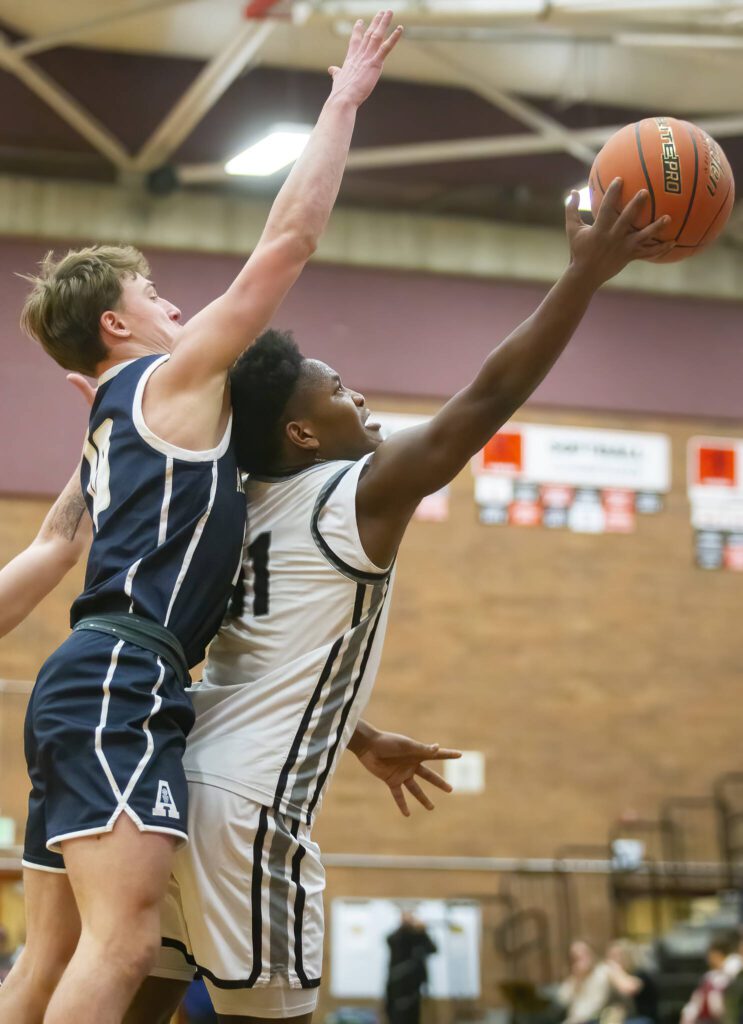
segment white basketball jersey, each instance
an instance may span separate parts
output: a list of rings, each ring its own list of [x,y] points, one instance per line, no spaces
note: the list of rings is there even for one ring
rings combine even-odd
[[[188,780],[216,784],[309,823],[320,805],[321,797],[369,699],[381,656],[393,576],[370,562],[361,546],[356,517],[356,489],[368,456],[357,462],[325,462],[283,479],[250,477],[245,485],[248,504],[247,546],[243,564],[244,609],[240,618],[227,617],[210,648],[203,683],[192,690],[196,714],[184,761]]]

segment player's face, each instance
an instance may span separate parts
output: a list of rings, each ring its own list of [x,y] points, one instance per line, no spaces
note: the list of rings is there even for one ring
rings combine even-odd
[[[171,303],[159,296],[153,282],[139,274],[132,278],[126,278],[123,283],[119,311],[135,340],[156,344],[169,350],[174,346],[180,327],[181,311]]]
[[[339,374],[329,366],[317,360],[306,360],[304,366],[305,379],[302,390],[302,400],[305,407],[305,414],[319,443],[318,456],[327,459],[356,459],[375,450],[382,440],[380,424],[376,421],[367,406],[363,395],[344,386]]]

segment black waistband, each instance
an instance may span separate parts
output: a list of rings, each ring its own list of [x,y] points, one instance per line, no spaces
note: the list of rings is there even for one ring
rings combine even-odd
[[[73,630],[90,630],[108,634],[152,652],[164,659],[171,666],[184,687],[191,686],[191,681],[186,656],[180,641],[171,631],[157,623],[135,614],[113,613],[102,613],[83,618],[74,625]]]

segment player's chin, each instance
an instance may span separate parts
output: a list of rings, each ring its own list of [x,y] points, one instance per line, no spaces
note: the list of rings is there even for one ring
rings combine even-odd
[[[374,425],[365,427],[364,430],[365,436],[368,442],[375,448],[381,443],[383,439],[381,431],[381,425],[375,423]]]

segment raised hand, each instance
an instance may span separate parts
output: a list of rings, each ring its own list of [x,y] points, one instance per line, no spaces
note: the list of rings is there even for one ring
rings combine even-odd
[[[356,752],[360,761],[368,771],[388,786],[397,805],[403,815],[407,818],[410,814],[404,789],[428,810],[434,810],[434,805],[420,785],[417,777],[445,793],[450,793],[453,789],[440,775],[426,766],[425,761],[457,759],[462,756],[460,751],[440,748],[438,744],[424,744],[403,735],[379,732],[369,740],[364,750]]]
[[[619,203],[623,180],[618,178],[611,183],[604,196],[594,224],[590,227],[582,221],[578,209],[579,197],[577,192],[572,193],[566,209],[566,228],[570,245],[572,264],[594,280],[599,285],[618,274],[631,260],[652,259],[665,255],[673,249],[674,241],[660,241],[658,235],[671,223],[668,216],[661,217],[643,229],[637,229],[634,225],[649,198],[647,190],[640,190],[621,211]]]
[[[393,16],[392,10],[378,12],[365,31],[363,20],[358,20],[354,25],[346,57],[341,67],[333,66],[328,69],[333,79],[332,94],[341,95],[359,107],[371,93],[379,80],[385,59],[398,43],[403,31],[401,26],[396,27],[388,37],[387,33]]]
[[[80,393],[88,405],[92,407],[97,393],[97,386],[93,385],[84,375],[75,372],[66,374],[66,378]]]

